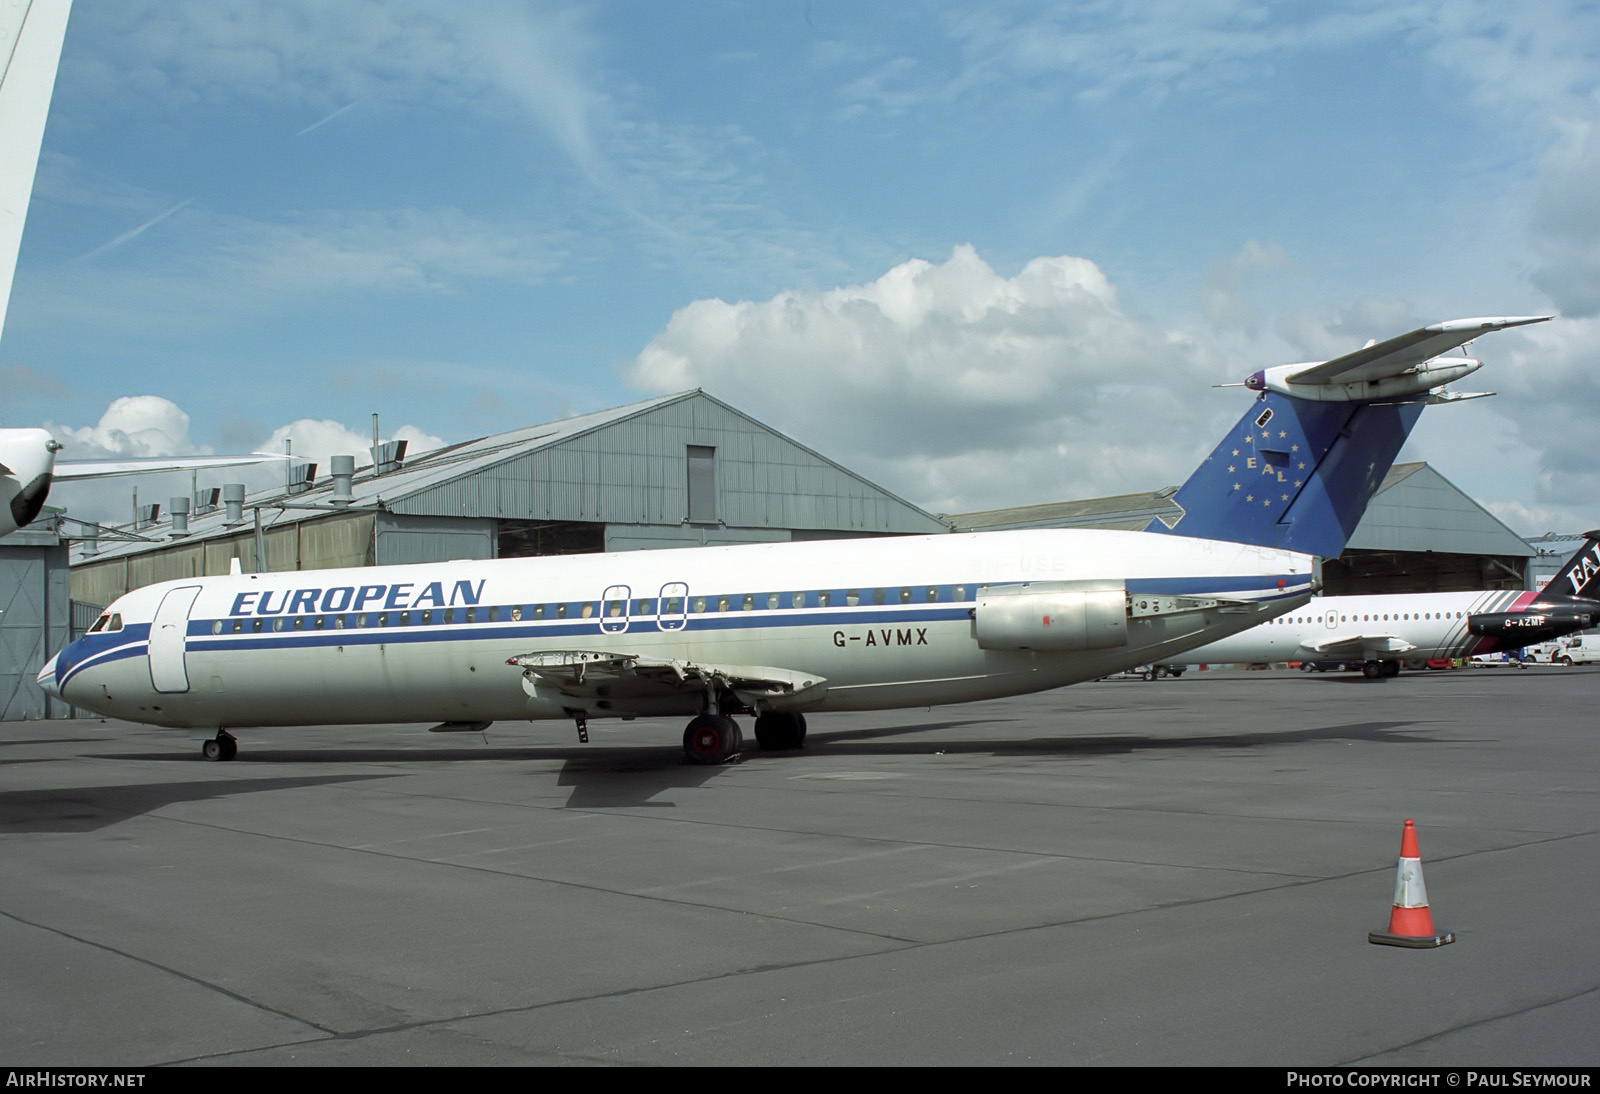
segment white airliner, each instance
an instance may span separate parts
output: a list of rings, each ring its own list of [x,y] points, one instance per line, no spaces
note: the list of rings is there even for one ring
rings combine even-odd
[[[1429,388],[1400,401],[1386,391],[1382,399],[1309,400],[1265,390],[1176,495],[1184,515],[1148,531],[1052,530],[707,548],[181,579],[134,590],[117,599],[88,632],[45,665],[38,682],[50,694],[100,714],[201,732],[207,758],[230,758],[238,748],[230,727],[437,721],[440,729],[479,729],[496,720],[572,719],[585,740],[589,718],[689,714],[683,745],[691,761],[718,764],[741,746],[735,714],[752,714],[762,747],[797,747],[805,737],[805,712],[886,708],[979,700],[1062,686],[1177,655],[1306,604],[1314,590],[1315,555],[1338,554],[1425,404],[1445,396]],[[1411,374],[1416,341],[1447,329],[1452,349],[1480,333],[1537,319],[1457,320],[1392,339],[1394,376]],[[1374,353],[1357,351],[1370,373]]]
[[[4,327],[14,272],[60,56],[70,12],[70,0],[14,0],[0,5],[0,180],[0,331]],[[61,444],[43,428],[0,428],[0,536],[7,535],[37,518],[55,481],[244,465],[284,458],[273,454],[241,456],[135,458],[89,461],[56,461]]]
[[[1514,650],[1595,626],[1600,618],[1600,533],[1594,530],[1552,583],[1540,591],[1485,591],[1321,597],[1259,626],[1189,651],[1182,661],[1197,664],[1359,661],[1368,679],[1398,674],[1403,663],[1462,657]]]

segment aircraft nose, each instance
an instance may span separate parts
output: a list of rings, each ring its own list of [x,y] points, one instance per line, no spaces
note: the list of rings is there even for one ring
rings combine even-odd
[[[58,659],[60,655],[59,653],[49,658],[38,674],[36,679],[39,687],[50,697],[56,699],[62,698],[56,676]]]

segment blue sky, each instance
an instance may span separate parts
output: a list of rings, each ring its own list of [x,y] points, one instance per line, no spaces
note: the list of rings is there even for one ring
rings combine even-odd
[[[1478,315],[1561,314],[1560,321],[1478,343],[1486,368],[1461,386],[1501,397],[1430,410],[1403,457],[1425,459],[1523,533],[1600,525],[1590,441],[1600,406],[1600,12],[1593,3],[903,3],[426,3],[76,0],[0,355],[9,425],[48,423],[77,455],[250,449],[294,438],[297,453],[351,452],[380,412],[385,434],[450,442],[697,385],[933,511],[958,511],[1152,488],[1181,481],[1243,408],[1242,391],[1213,388],[1268,365],[1325,358],[1430,321]],[[51,498],[87,516],[108,495],[62,490]]]

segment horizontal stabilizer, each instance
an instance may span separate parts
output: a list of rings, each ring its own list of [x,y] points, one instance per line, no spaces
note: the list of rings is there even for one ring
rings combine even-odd
[[[1291,379],[1294,384],[1338,384],[1373,381],[1395,376],[1421,365],[1486,333],[1548,321],[1551,316],[1458,319],[1430,325],[1293,373]]]

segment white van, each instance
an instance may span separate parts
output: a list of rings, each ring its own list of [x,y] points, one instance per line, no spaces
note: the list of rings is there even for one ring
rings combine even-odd
[[[1555,663],[1565,665],[1600,662],[1600,635],[1585,634],[1574,637],[1566,641],[1563,649],[1554,656]]]

